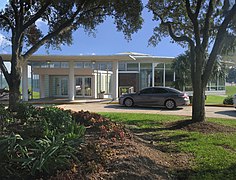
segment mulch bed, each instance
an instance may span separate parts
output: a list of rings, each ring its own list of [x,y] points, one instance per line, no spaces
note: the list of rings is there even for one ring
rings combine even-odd
[[[199,132],[207,134],[218,133],[229,133],[236,132],[236,128],[228,126],[226,126],[211,122],[194,122],[191,120],[180,120],[182,121],[178,121],[169,123],[166,124],[166,128],[171,130],[175,130],[182,129],[182,130]]]
[[[137,136],[120,125],[103,118],[99,115],[86,112],[80,112],[75,114],[76,116],[89,118],[89,122],[82,118],[82,122],[87,126],[87,132],[85,138],[85,142],[81,146],[81,152],[79,155],[81,163],[71,168],[71,170],[60,172],[55,176],[50,178],[55,180],[74,179],[86,179],[93,180],[102,179],[121,180],[119,179],[128,180],[145,180],[168,179],[177,179],[172,173],[185,172],[187,175],[190,170],[194,158],[193,155],[179,152],[165,152],[156,148],[154,144],[144,140]],[[236,132],[236,128],[224,126],[209,122],[199,123],[194,123],[190,120],[185,120],[165,124],[165,128],[172,130],[179,129],[204,133],[227,132],[225,133]],[[95,119],[99,119],[96,123]]]

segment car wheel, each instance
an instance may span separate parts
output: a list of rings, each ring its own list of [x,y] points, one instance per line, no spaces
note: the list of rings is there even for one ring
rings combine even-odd
[[[126,98],[124,101],[124,105],[128,107],[134,106],[132,105],[134,104],[132,99],[130,98]]]
[[[165,103],[165,107],[168,109],[174,109],[176,106],[175,102],[172,100],[167,100]]]

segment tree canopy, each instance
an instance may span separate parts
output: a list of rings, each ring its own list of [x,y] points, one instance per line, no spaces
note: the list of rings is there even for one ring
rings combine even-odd
[[[13,104],[19,100],[19,89],[22,64],[26,63],[27,59],[43,45],[47,48],[59,48],[63,44],[71,45],[72,41],[72,33],[77,29],[82,28],[88,32],[93,32],[97,26],[105,21],[107,16],[111,16],[114,20],[114,22],[118,31],[122,31],[127,39],[131,39],[131,34],[140,29],[143,21],[141,17],[142,5],[141,0],[124,0],[120,1],[116,0],[99,0],[97,1],[91,0],[14,0],[9,0],[8,4],[0,12],[0,30],[9,32],[9,38],[11,42],[12,59],[11,60],[11,72],[7,71],[3,61],[1,61],[0,66],[9,86],[10,92],[10,104]],[[39,20],[43,22],[48,29],[43,31],[38,25]]]
[[[190,53],[191,73],[191,77],[193,89],[193,109],[192,120],[197,121],[205,121],[205,111],[204,107],[205,103],[205,92],[206,86],[211,74],[213,67],[218,55],[222,52],[223,47],[227,47],[228,40],[229,35],[235,36],[236,14],[236,4],[235,0],[183,0],[179,1],[171,0],[149,0],[147,7],[153,14],[153,20],[158,21],[157,25],[154,30],[154,33],[149,42],[155,45],[164,37],[171,36],[173,42],[179,43],[180,45],[188,47]]]

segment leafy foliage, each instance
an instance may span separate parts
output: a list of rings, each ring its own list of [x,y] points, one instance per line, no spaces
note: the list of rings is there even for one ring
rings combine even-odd
[[[229,96],[225,98],[223,102],[223,104],[231,105],[235,104],[233,102],[233,96]]]
[[[73,162],[78,162],[77,154],[79,145],[83,142],[83,138],[85,131],[84,127],[74,121],[74,120],[68,111],[64,111],[58,108],[51,107],[43,108],[37,108],[30,105],[20,104],[17,112],[11,113],[3,107],[0,108],[1,113],[6,111],[6,115],[1,120],[2,134],[0,137],[0,178],[21,178],[40,177],[55,174],[57,170],[62,170],[67,169],[71,166]]]
[[[141,27],[143,20],[141,17],[142,5],[141,0],[125,0],[121,1],[113,0],[101,0],[97,1],[87,0],[37,0],[9,0],[4,9],[0,10],[0,30],[7,32],[11,43],[12,56],[11,61],[11,72],[8,72],[3,60],[0,57],[0,68],[4,75],[10,90],[9,107],[14,111],[16,107],[16,102],[18,102],[20,98],[20,93],[19,89],[21,78],[21,68],[31,55],[35,53],[41,46],[45,46],[45,48],[60,49],[60,45],[71,45],[73,40],[72,35],[77,29],[82,28],[89,34],[94,33],[96,29],[96,26],[104,22],[108,16],[112,17],[118,31],[122,31],[126,39],[130,40],[132,34],[138,31]]]
[[[205,121],[205,111],[204,107],[205,103],[205,90],[208,82],[211,77],[213,70],[213,68],[224,47],[224,51],[226,51],[228,45],[226,40],[229,34],[235,37],[236,17],[236,1],[224,0],[217,1],[211,0],[188,0],[184,1],[164,0],[148,0],[147,8],[153,13],[153,20],[160,21],[154,29],[154,33],[149,42],[150,44],[157,45],[162,38],[167,36],[171,36],[173,42],[175,42],[183,46],[188,47],[190,57],[191,71],[191,78],[193,90],[193,104],[192,119],[195,121]],[[234,44],[231,41],[230,44]]]
[[[190,53],[191,52],[187,51],[185,53],[178,56],[172,64],[172,69],[175,71],[176,75],[175,88],[182,90],[187,86],[192,86],[191,75],[191,60]],[[215,63],[214,64],[213,71],[211,74],[209,81],[214,80],[212,79],[224,78],[226,75],[226,66],[220,56],[219,57]],[[193,89],[184,89],[188,91],[191,90]]]
[[[104,147],[102,148],[95,144],[87,144],[86,146],[84,142],[85,128],[98,138],[102,138],[113,141],[122,140],[129,134],[124,130],[124,126],[111,122],[109,119],[97,114],[86,111],[73,112],[54,107],[39,108],[26,104],[19,104],[16,112],[12,112],[1,105],[0,108],[0,125],[1,129],[0,140],[0,179],[37,179],[44,178],[46,179],[52,176],[60,177],[60,175],[68,171],[71,176],[77,176],[72,173],[80,173],[77,177],[85,177],[86,174],[99,171],[100,167],[105,166],[106,161],[108,156],[110,156],[110,150]]]

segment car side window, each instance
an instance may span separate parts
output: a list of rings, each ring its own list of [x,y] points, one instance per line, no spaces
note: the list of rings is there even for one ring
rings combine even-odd
[[[153,91],[154,94],[161,94],[169,92],[168,91],[164,89],[160,88],[154,88]]]
[[[152,88],[147,88],[149,89],[144,89],[140,91],[140,94],[152,94],[153,92],[152,93]]]

